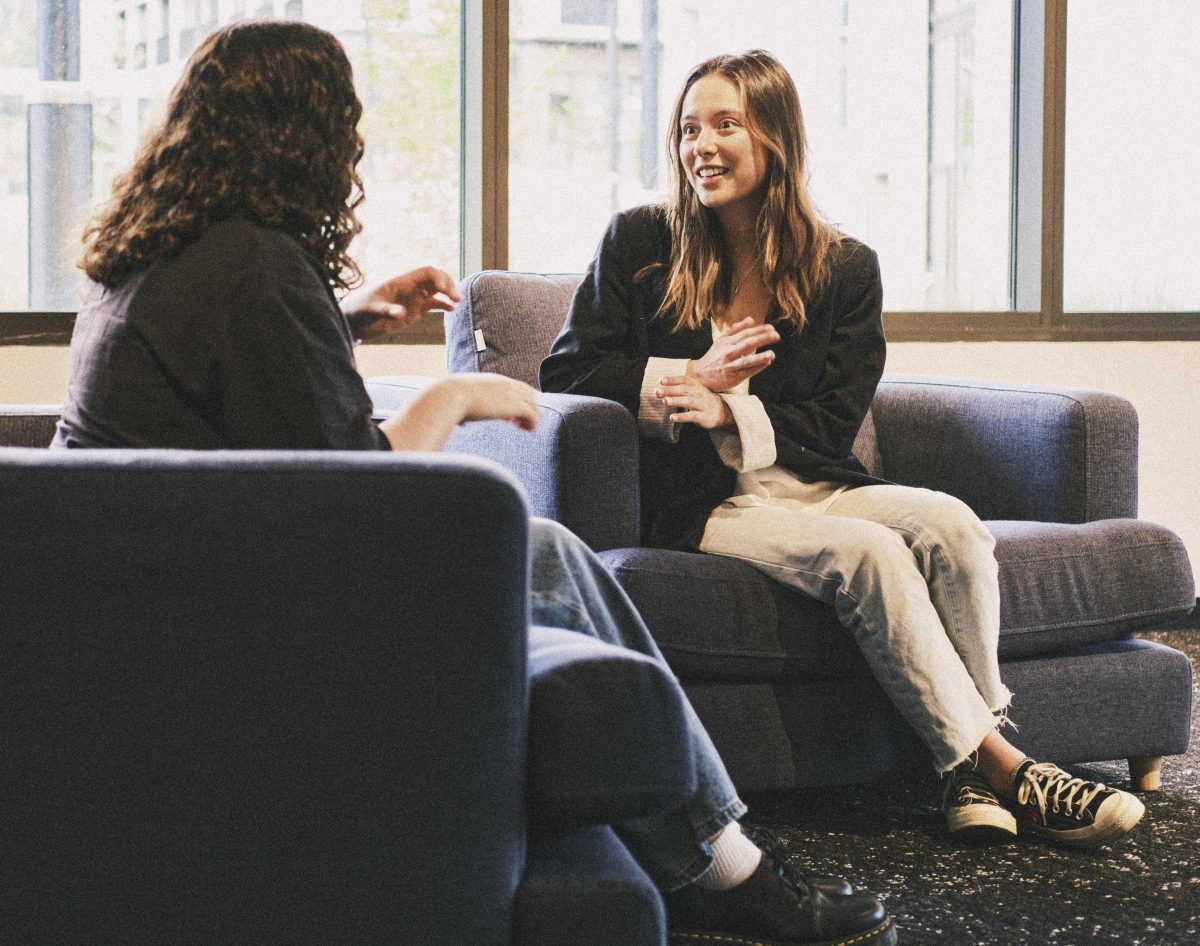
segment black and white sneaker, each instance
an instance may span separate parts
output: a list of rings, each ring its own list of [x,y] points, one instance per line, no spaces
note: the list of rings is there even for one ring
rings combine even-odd
[[[1017,836],[1017,822],[1013,815],[1000,801],[988,782],[968,759],[945,774],[943,779],[941,808],[950,833],[983,840]]]
[[[845,893],[832,892],[850,886],[835,878],[822,878],[818,884],[800,874],[778,845],[769,846],[752,877],[730,890],[710,891],[693,884],[664,895],[670,931],[670,946],[787,946],[895,946],[898,936],[892,919],[874,896],[862,890]]]
[[[1143,803],[1132,794],[1099,783],[1075,778],[1052,763],[1039,763],[1027,758],[1018,768],[1014,777],[1014,807],[1019,817],[1037,832],[1068,846],[1089,847],[1105,844],[1124,836],[1139,822],[1145,811]]]

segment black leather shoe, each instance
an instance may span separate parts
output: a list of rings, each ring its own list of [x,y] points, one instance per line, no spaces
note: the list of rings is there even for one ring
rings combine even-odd
[[[765,857],[770,858],[776,867],[787,862],[788,850],[786,842],[778,835],[765,827],[743,820],[740,825],[744,835],[763,851]],[[848,895],[855,892],[853,885],[843,878],[823,875],[805,875],[804,879],[809,886],[828,896],[837,895]],[[796,869],[789,866],[790,871]]]
[[[672,946],[710,946],[714,939],[728,946],[896,946],[896,928],[878,900],[868,893],[827,894],[809,884],[790,864],[777,865],[773,859],[765,856],[754,874],[741,885],[726,891],[708,891],[693,884],[665,895]]]

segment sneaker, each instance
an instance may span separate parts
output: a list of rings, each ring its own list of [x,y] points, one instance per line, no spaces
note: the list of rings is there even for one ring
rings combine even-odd
[[[1027,758],[1018,768],[1014,777],[1015,807],[1017,814],[1036,831],[1066,845],[1085,847],[1106,844],[1128,833],[1140,820],[1145,810],[1142,802],[1132,794],[1097,783],[1074,777],[1051,763],[1039,763]]]
[[[979,839],[1017,835],[1017,822],[1011,812],[1004,807],[988,782],[969,760],[960,764],[943,776],[942,809],[949,832]]]
[[[771,845],[752,877],[730,890],[710,891],[693,884],[665,895],[671,946],[710,946],[715,942],[732,946],[896,946],[895,924],[876,898],[866,892],[824,893],[790,863],[779,846]],[[837,879],[839,887],[848,885]]]

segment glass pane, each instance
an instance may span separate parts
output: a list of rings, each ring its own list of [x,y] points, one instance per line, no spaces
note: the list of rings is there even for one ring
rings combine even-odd
[[[1136,4],[1115,0],[1091,0],[1070,5],[1068,18],[1065,179],[1064,309],[1074,312],[1146,311],[1200,311],[1200,269],[1194,259],[1200,242],[1200,75],[1195,52],[1200,45],[1200,6],[1192,0],[1147,0]]]
[[[73,0],[45,6],[79,12],[79,49],[74,58],[70,43],[55,52],[67,82],[44,81],[38,60],[38,0],[0,0],[0,90],[0,213],[7,224],[0,231],[0,310],[75,309],[80,276],[73,266],[83,225],[91,206],[107,197],[114,175],[128,168],[146,126],[157,120],[186,59],[201,39],[216,26],[248,16],[301,18],[334,32],[347,48],[365,110],[360,128],[368,144],[360,169],[368,199],[358,210],[365,229],[351,250],[370,280],[429,262],[454,272],[459,264],[459,206],[460,0]]]
[[[693,65],[714,54],[763,47],[779,57],[797,82],[809,134],[812,193],[830,219],[880,252],[887,309],[991,310],[1009,308],[1012,55],[1012,4],[963,0],[725,0],[511,0],[509,260],[514,270],[578,271],[587,265],[609,217],[617,210],[662,198],[666,182],[665,126],[680,85]]]

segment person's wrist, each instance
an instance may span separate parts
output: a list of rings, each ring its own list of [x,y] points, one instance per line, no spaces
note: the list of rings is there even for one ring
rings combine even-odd
[[[453,375],[434,382],[428,390],[435,397],[457,418],[456,423],[461,423],[470,416],[471,406],[471,393],[468,375]]]
[[[718,395],[718,399],[721,405],[722,414],[720,428],[731,428],[736,426],[736,420],[732,411],[726,399]]]

